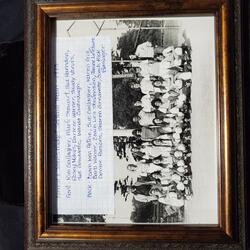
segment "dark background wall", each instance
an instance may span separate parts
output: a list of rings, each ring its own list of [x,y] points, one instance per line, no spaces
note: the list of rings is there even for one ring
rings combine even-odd
[[[23,153],[23,69],[24,65],[23,58],[23,50],[24,46],[23,39],[23,17],[24,7],[23,0],[0,0],[0,55],[1,89],[0,93],[1,95],[0,102],[1,118],[0,167],[0,250],[23,250]],[[246,180],[250,178],[250,109],[250,81],[249,71],[250,53],[249,49],[250,43],[250,0],[242,0],[244,6],[243,11],[243,50],[245,90],[245,117],[246,127],[245,131],[246,139]],[[249,185],[246,189],[247,204],[250,204],[250,194]],[[247,226],[249,233],[249,222]],[[249,243],[247,248],[250,249]]]
[[[1,123],[0,124],[1,137],[0,146],[0,250],[22,250],[24,233],[23,226],[23,146],[23,66],[24,68],[23,51],[24,46],[23,39],[23,22],[24,4],[22,0],[0,0],[0,68],[1,78],[0,82],[1,86],[0,96]]]
[[[249,239],[250,233],[250,48],[250,0],[243,0],[243,21],[242,19],[243,25],[243,49],[242,53],[243,57],[243,69],[244,74],[243,76],[244,84],[244,88],[245,122],[245,159],[246,157],[245,164],[245,178],[246,186],[245,190],[246,210],[246,228],[247,236],[246,234],[247,240],[247,249],[250,249],[250,237]]]

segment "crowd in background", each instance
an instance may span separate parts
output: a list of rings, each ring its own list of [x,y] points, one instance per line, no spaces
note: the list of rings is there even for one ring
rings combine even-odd
[[[184,205],[184,201],[192,196],[192,187],[191,182],[192,176],[191,165],[191,127],[190,120],[191,106],[190,101],[191,75],[191,48],[186,46],[175,47],[171,46],[166,48],[155,47],[148,41],[137,46],[135,55],[131,55],[132,65],[136,73],[135,77],[130,84],[131,88],[138,90],[143,94],[141,99],[135,102],[134,106],[140,109],[137,116],[133,117],[133,122],[137,123],[140,128],[133,130],[133,134],[134,138],[131,144],[131,150],[135,163],[127,165],[127,169],[132,172],[136,177],[136,181],[129,188],[129,192],[133,194],[135,199],[140,202],[146,202],[157,201],[163,204],[175,207],[180,207]]]

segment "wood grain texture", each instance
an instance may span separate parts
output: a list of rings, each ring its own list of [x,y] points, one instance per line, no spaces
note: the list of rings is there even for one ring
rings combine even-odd
[[[241,9],[240,0],[187,0],[143,1],[139,0],[131,1],[74,1],[40,1],[28,0],[26,5],[25,34],[26,47],[25,52],[25,125],[25,209],[26,249],[33,249],[133,249],[245,249],[244,212],[244,179],[243,164],[244,160],[243,149],[244,142],[242,113],[243,109],[242,99],[241,44]],[[218,107],[218,128],[220,132],[219,141],[220,146],[218,167],[220,175],[219,185],[220,201],[220,221],[218,226],[174,225],[161,225],[157,226],[145,225],[128,226],[124,225],[114,226],[109,225],[101,226],[90,225],[86,226],[58,225],[51,225],[48,217],[49,211],[48,195],[49,185],[49,167],[47,162],[48,152],[47,138],[48,128],[48,87],[50,27],[54,18],[67,19],[71,18],[122,17],[155,16],[188,14],[192,15],[199,13],[215,13],[217,22],[216,27],[216,44]]]

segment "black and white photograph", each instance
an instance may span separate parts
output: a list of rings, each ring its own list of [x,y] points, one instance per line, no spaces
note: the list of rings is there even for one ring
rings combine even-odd
[[[166,224],[218,224],[218,187],[216,141],[217,133],[215,129],[216,117],[216,105],[214,16],[198,16],[196,17],[174,17],[82,20],[58,20],[56,26],[58,40],[61,47],[57,48],[57,60],[62,62],[63,66],[55,62],[56,95],[55,108],[58,117],[62,117],[63,123],[56,118],[57,128],[55,132],[57,136],[55,154],[57,169],[53,172],[57,181],[54,185],[53,200],[57,202],[54,209],[54,220],[59,223]],[[64,47],[72,41],[72,51],[78,38],[88,39],[89,47],[84,55],[86,64],[84,74],[87,80],[100,71],[102,75],[102,87],[98,88],[98,77],[95,78],[96,89],[87,83],[83,86],[85,80],[77,80],[77,72],[83,72],[75,66],[77,54]],[[60,89],[60,82],[67,82],[68,73],[72,79],[68,81],[69,94]],[[88,64],[94,53],[96,66],[91,65],[88,73]],[[85,101],[82,93],[87,92],[93,101],[88,105],[88,94]],[[84,175],[88,183],[86,187],[80,188],[84,180]],[[80,197],[86,192],[85,199],[72,197],[74,193]],[[64,103],[65,112],[58,107],[60,103]],[[72,208],[72,204],[79,205],[79,209]],[[66,122],[67,113],[72,113]],[[82,90],[78,97],[77,88]],[[77,118],[77,111],[82,118]],[[94,130],[88,133],[90,127]],[[90,112],[95,115],[88,116]],[[97,184],[97,178],[101,184]]]

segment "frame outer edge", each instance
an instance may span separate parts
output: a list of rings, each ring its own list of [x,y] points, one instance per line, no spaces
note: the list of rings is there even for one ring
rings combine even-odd
[[[238,226],[239,230],[238,235],[239,239],[238,239],[243,249],[247,249],[246,242],[246,213],[245,190],[246,176],[244,171],[245,155],[245,137],[244,114],[244,109],[247,107],[244,107],[244,85],[248,83],[243,83],[243,58],[242,54],[243,42],[243,8],[243,0],[236,0],[235,3],[234,10],[235,46],[235,51],[234,55],[235,59],[235,68],[234,66],[235,74],[236,86],[236,95],[237,93],[236,102],[236,106],[235,110],[236,114],[236,122],[237,120],[236,129],[237,134],[236,137],[237,145],[239,145],[237,148],[237,154],[236,161],[238,173],[237,179],[238,209]]]
[[[25,28],[25,33],[24,38],[25,42],[24,59],[25,63],[24,68],[25,72],[24,73],[24,181],[25,203],[25,212],[24,214],[25,218],[24,222],[25,238],[25,249],[30,249],[35,244],[35,240],[34,235],[35,227],[33,219],[35,218],[35,212],[34,208],[35,200],[34,198],[35,194],[35,185],[34,180],[35,172],[34,174],[35,143],[34,130],[35,126],[34,122],[35,122],[34,118],[35,114],[34,111],[35,95],[34,82],[36,69],[34,64],[35,38],[33,35],[35,28],[34,26],[35,22],[34,8],[35,4],[34,4],[33,0],[25,0],[25,16],[24,20]]]
[[[236,49],[234,54],[235,60],[235,78],[238,84],[236,86],[236,106],[235,110],[236,114],[236,130],[238,134],[236,138],[238,147],[236,158],[238,169],[238,191],[239,223],[239,244],[211,244],[205,245],[201,243],[163,243],[159,244],[152,242],[145,243],[125,242],[115,242],[111,243],[105,242],[78,242],[74,241],[70,242],[55,242],[36,243],[34,232],[35,232],[34,218],[35,218],[34,198],[35,194],[34,175],[35,135],[34,136],[35,120],[35,114],[34,110],[35,98],[34,84],[36,68],[33,63],[35,47],[35,39],[34,35],[36,30],[35,25],[35,4],[34,0],[26,0],[25,23],[25,70],[24,101],[24,145],[25,153],[24,157],[25,177],[25,249],[33,250],[38,249],[65,249],[69,250],[86,249],[167,249],[204,249],[205,247],[208,249],[247,249],[245,248],[244,205],[244,184],[242,180],[244,174],[243,165],[244,156],[243,147],[244,142],[243,119],[243,108],[242,99],[243,95],[242,82],[242,74],[241,65],[242,67],[241,46],[242,42],[241,37],[241,0],[234,0],[234,24],[235,32],[234,36]]]

